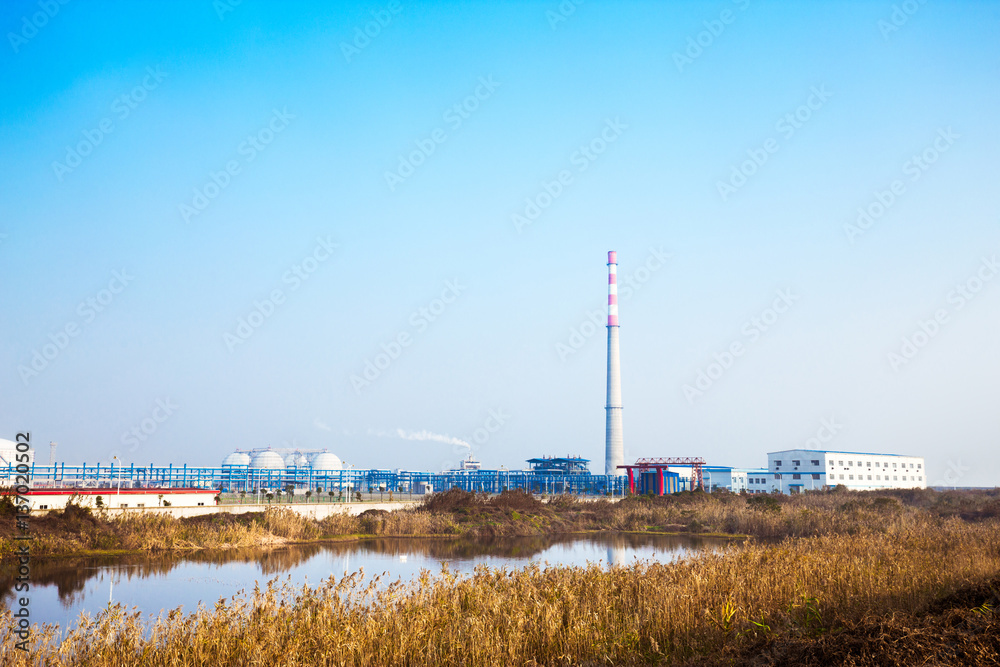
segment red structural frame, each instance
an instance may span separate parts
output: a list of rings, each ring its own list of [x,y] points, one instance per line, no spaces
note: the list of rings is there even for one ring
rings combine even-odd
[[[699,488],[703,490],[703,467],[707,461],[700,457],[663,457],[659,458],[638,458],[634,464],[617,466],[627,470],[630,493],[635,493],[635,486],[634,471],[645,472],[655,470],[657,482],[657,495],[664,495],[663,482],[663,470],[670,465],[690,465],[692,469],[691,480],[691,489]]]

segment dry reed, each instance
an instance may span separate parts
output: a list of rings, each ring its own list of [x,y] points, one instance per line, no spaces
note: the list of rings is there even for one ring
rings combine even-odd
[[[148,625],[139,615],[116,605],[92,619],[84,617],[60,642],[53,628],[37,628],[28,655],[14,651],[9,611],[1,622],[0,664],[9,665],[128,667],[135,665],[385,665],[674,664],[700,660],[732,662],[743,651],[780,638],[837,640],[837,634],[875,619],[922,613],[930,603],[968,586],[982,585],[1000,573],[1000,523],[993,520],[973,523],[924,515],[902,522],[889,520],[876,531],[858,525],[854,531],[766,544],[753,541],[669,564],[643,563],[608,571],[596,566],[508,571],[482,568],[467,576],[425,573],[418,581],[381,586],[355,575],[314,588],[274,584],[187,615],[174,611]],[[984,660],[1000,659],[986,644],[978,648]],[[809,519],[794,519],[811,531]],[[987,628],[998,627],[991,616]]]

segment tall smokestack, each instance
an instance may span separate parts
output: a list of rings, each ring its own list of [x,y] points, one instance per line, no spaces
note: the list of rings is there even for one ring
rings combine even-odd
[[[607,402],[606,404],[606,458],[605,475],[621,475],[625,473],[617,468],[624,463],[621,390],[619,351],[619,330],[617,296],[617,259],[615,251],[608,252],[609,279],[608,314]]]

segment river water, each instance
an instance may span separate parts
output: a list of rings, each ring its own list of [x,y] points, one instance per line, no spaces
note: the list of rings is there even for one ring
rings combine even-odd
[[[471,572],[478,564],[515,569],[534,563],[544,566],[599,564],[604,567],[625,565],[640,560],[668,562],[702,550],[720,548],[729,542],[725,539],[678,535],[616,534],[612,535],[514,538],[475,542],[451,539],[415,538],[381,538],[347,542],[300,545],[268,550],[236,550],[137,555],[35,559],[31,564],[30,612],[32,622],[57,624],[64,629],[75,623],[82,611],[95,616],[112,601],[152,616],[177,608],[189,614],[201,604],[208,607],[277,577],[296,585],[317,584],[331,576],[338,578],[363,568],[366,577],[385,574],[381,581],[412,580],[423,570],[438,572],[445,563],[451,572]],[[0,574],[0,600],[10,609],[14,600],[12,575],[5,566]]]

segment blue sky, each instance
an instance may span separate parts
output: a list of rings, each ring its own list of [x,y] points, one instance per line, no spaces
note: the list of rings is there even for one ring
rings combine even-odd
[[[0,310],[0,436],[30,429],[35,443],[58,442],[61,461],[214,464],[230,451],[272,445],[330,449],[355,466],[435,470],[461,459],[464,450],[427,434],[465,440],[487,467],[520,467],[531,456],[581,454],[600,472],[604,444],[605,330],[588,324],[606,301],[606,252],[613,249],[636,288],[620,305],[626,457],[699,454],[714,464],[766,465],[766,451],[806,446],[828,419],[837,424],[829,448],[924,455],[931,483],[1000,484],[995,409],[1000,288],[991,266],[1000,249],[996,156],[1000,147],[1000,2],[900,3],[622,2],[267,3],[207,1],[163,4],[6,2],[0,10]],[[769,313],[781,291],[793,305]],[[730,363],[723,352],[735,343],[745,350]],[[858,226],[859,208],[879,214]]]

